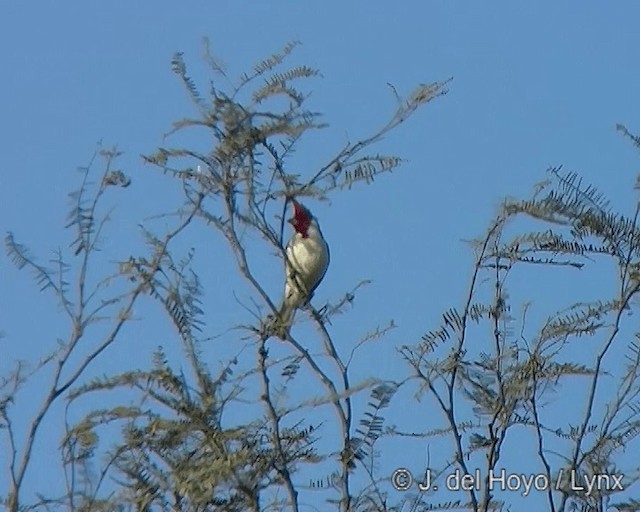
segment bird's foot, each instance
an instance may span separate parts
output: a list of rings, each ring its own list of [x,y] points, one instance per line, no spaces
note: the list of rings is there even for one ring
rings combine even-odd
[[[289,326],[282,322],[278,315],[269,315],[266,320],[261,327],[261,334],[266,337],[275,337],[279,338],[283,340],[287,339],[289,335]]]

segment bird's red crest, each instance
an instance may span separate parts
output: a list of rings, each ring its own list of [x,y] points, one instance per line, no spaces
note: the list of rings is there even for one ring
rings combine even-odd
[[[308,236],[308,229],[311,222],[311,214],[304,206],[297,202],[293,200],[294,210],[294,216],[292,222],[294,229],[299,233],[300,233],[304,239]]]

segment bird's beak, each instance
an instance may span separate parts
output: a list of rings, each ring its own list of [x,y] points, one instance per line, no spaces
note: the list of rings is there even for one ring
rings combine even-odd
[[[287,218],[287,222],[291,224],[291,225],[295,225],[295,217],[292,217],[288,219]]]

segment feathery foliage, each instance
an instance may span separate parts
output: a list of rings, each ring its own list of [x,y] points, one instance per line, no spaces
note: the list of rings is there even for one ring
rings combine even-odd
[[[393,321],[365,332],[349,351],[332,339],[331,319],[348,311],[365,281],[318,309],[310,303],[305,310],[319,336],[313,351],[290,332],[275,346],[268,316],[276,312],[275,302],[257,278],[254,251],[275,252],[284,260],[285,212],[292,197],[324,200],[398,169],[403,159],[374,151],[372,147],[424,105],[446,93],[449,80],[421,85],[403,99],[392,86],[397,107],[390,119],[361,140],[348,143],[311,169],[292,169],[292,157],[304,135],[327,127],[318,112],[308,108],[307,82],[322,75],[309,65],[288,65],[299,43],[291,42],[234,80],[206,44],[205,60],[214,77],[205,93],[190,74],[183,53],[175,53],[170,65],[194,105],[197,114],[175,122],[162,147],[142,160],[163,173],[183,198],[163,232],[141,225],[144,250],[135,255],[125,252],[111,275],[94,276],[94,267],[111,213],[102,205],[114,188],[127,189],[133,181],[117,165],[121,152],[100,149],[81,173],[81,187],[73,193],[66,227],[72,235],[68,250],[59,249],[45,267],[9,232],[5,238],[6,253],[18,269],[31,269],[41,290],[53,293],[71,324],[70,333],[32,367],[21,361],[0,382],[0,435],[7,438],[9,491],[0,501],[8,510],[230,511],[299,510],[313,502],[342,511],[508,510],[506,497],[489,491],[488,474],[503,467],[506,452],[516,449],[537,462],[545,478],[559,484],[544,490],[550,511],[638,510],[638,502],[603,487],[589,493],[572,488],[567,475],[623,474],[628,489],[640,478],[638,462],[623,455],[637,450],[640,427],[640,331],[627,319],[637,308],[640,285],[640,205],[631,216],[619,213],[603,195],[576,174],[555,167],[527,200],[507,199],[483,238],[471,242],[475,257],[468,292],[461,304],[445,308],[436,325],[414,344],[400,346],[399,355],[408,365],[410,377],[393,383],[375,376],[355,381],[352,367],[361,353],[396,329]],[[225,242],[238,272],[252,292],[251,323],[212,337],[209,307],[194,248],[181,255],[173,244],[195,224]],[[484,480],[454,500],[414,486],[401,495],[380,463],[383,443],[390,438],[436,441],[438,449],[426,454],[434,485],[456,470],[466,475],[480,469]],[[577,300],[542,319],[532,319],[533,303],[517,308],[512,294],[525,292],[536,272],[589,272],[607,263],[618,274],[612,296]],[[66,487],[58,497],[39,495],[30,504],[25,491],[27,469],[38,462],[34,448],[45,421],[64,403],[64,434],[59,449]],[[134,368],[95,377],[96,364],[123,339],[140,309],[155,308],[172,328],[153,355],[136,354]],[[51,374],[42,401],[24,435],[17,435],[13,412],[25,384],[39,371]],[[169,145],[169,136],[186,129],[206,130],[212,145],[204,149]],[[557,414],[558,396],[571,385],[582,388],[584,407],[569,418]],[[443,422],[420,430],[389,423],[400,404],[402,422],[425,413]],[[237,352],[210,371],[211,353],[238,346]],[[417,384],[409,416],[397,396]],[[524,430],[532,445],[513,448],[511,432]],[[612,374],[610,360],[624,360],[623,374]],[[537,229],[518,229],[517,219],[525,219]],[[620,126],[619,130],[638,147],[638,138]],[[93,178],[99,157],[104,161],[103,171]],[[513,274],[528,272],[526,280],[514,281]],[[248,247],[248,234],[263,245]]]
[[[417,397],[431,397],[446,419],[441,431],[452,437],[452,456],[441,463],[437,475],[454,466],[465,474],[480,469],[484,476],[501,469],[502,453],[516,448],[509,444],[509,431],[525,427],[538,447],[535,455],[548,482],[560,482],[558,488],[546,487],[550,510],[603,510],[619,490],[603,485],[589,492],[576,490],[570,476],[624,475],[624,488],[632,486],[640,476],[638,462],[630,459],[623,470],[619,456],[639,448],[636,437],[640,426],[640,410],[637,403],[640,387],[637,342],[628,343],[626,351],[627,367],[620,376],[607,373],[605,363],[621,351],[627,315],[637,302],[640,289],[637,268],[640,258],[640,229],[637,225],[640,201],[632,218],[615,211],[605,196],[574,173],[562,173],[560,168],[551,168],[548,180],[538,186],[530,200],[507,200],[485,237],[472,243],[477,257],[465,306],[446,310],[439,327],[426,333],[416,346],[404,345],[399,351],[412,369],[418,385]],[[509,277],[524,264],[535,264],[540,267],[564,267],[585,273],[605,259],[610,259],[619,277],[615,296],[589,302],[579,300],[545,319],[539,328],[530,328],[531,303],[523,307],[518,335],[514,328],[513,304],[508,295]],[[583,384],[586,408],[576,416],[562,418],[547,411],[555,406],[552,398],[572,383],[572,378]],[[457,508],[472,510],[504,509],[506,502],[490,491],[486,479],[482,488],[469,490],[469,502]],[[527,217],[544,226],[541,231],[519,232],[509,239],[506,234],[516,218]],[[579,361],[571,350],[586,336],[599,342],[583,341],[580,350],[587,356]],[[617,380],[616,393],[603,395],[611,378]],[[415,507],[425,499],[416,495],[410,501]],[[460,421],[469,418],[469,428],[461,429]],[[460,407],[459,396],[471,407]],[[477,298],[494,295],[483,304]],[[633,502],[620,502],[621,510]],[[436,433],[429,431],[422,434],[430,438]],[[560,455],[558,462],[552,453]]]

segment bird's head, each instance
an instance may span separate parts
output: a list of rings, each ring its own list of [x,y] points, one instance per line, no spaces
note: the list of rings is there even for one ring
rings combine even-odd
[[[312,215],[309,210],[295,200],[292,200],[294,211],[293,217],[288,220],[292,225],[296,232],[300,234],[303,238],[307,238],[309,233],[308,232],[309,228],[314,220]]]

